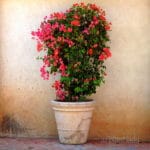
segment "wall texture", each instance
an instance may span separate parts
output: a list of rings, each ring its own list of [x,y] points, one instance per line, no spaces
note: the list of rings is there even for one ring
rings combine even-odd
[[[150,140],[150,68],[150,15],[150,0],[145,0],[82,0],[86,3],[91,2],[99,5],[106,10],[108,19],[113,23],[111,35],[111,46],[113,57],[109,60],[107,60],[107,67],[108,75],[106,78],[106,84],[97,89],[97,93],[91,97],[96,100],[97,105],[95,110],[90,133],[90,138],[111,139],[144,140]],[[62,11],[66,9],[75,2],[81,2],[77,0],[9,0],[1,0],[0,3],[0,84],[0,136],[41,137],[48,137],[57,135],[54,117],[49,101],[55,98],[55,94],[51,86],[52,77],[49,82],[43,81],[40,77],[39,68],[41,64],[35,60],[37,55],[35,41],[31,40],[30,31],[36,29],[45,15],[55,11]]]

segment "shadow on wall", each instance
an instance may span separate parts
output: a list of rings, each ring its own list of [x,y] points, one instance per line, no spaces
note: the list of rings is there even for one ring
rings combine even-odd
[[[7,134],[12,135],[16,135],[26,132],[27,129],[21,126],[21,124],[12,116],[14,115],[9,115],[5,114],[7,115],[3,115],[1,120],[0,127],[0,134],[1,132],[0,136],[7,135]]]

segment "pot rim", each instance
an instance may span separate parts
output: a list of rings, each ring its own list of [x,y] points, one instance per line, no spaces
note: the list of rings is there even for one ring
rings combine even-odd
[[[93,110],[95,105],[95,101],[94,100],[90,101],[82,102],[62,102],[54,100],[51,100],[51,104],[53,109],[59,111],[86,111]]]
[[[63,101],[59,101],[55,99],[56,100],[50,100],[51,103],[57,104],[61,104],[64,105],[62,104],[67,105],[65,104],[70,105],[76,105],[74,104],[80,105],[91,104],[95,103],[95,100],[91,99],[85,99],[88,101],[81,101],[69,102]]]

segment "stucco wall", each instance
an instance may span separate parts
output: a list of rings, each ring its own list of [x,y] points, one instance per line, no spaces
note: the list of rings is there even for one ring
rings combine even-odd
[[[83,2],[89,2],[97,4],[106,10],[108,18],[113,24],[111,35],[111,46],[113,57],[106,62],[108,75],[106,78],[106,84],[97,89],[97,93],[91,97],[97,102],[90,132],[90,138],[122,139],[133,140],[150,140],[150,68],[150,10],[150,0],[145,0],[83,0]],[[54,117],[49,101],[55,98],[54,90],[51,87],[52,77],[49,83],[42,80],[39,72],[40,62],[36,61],[37,52],[35,47],[36,45],[35,41],[31,40],[30,31],[36,29],[45,15],[55,11],[65,10],[75,2],[79,2],[79,0],[25,0],[1,0],[0,3],[0,136],[46,137],[55,136],[57,135]]]

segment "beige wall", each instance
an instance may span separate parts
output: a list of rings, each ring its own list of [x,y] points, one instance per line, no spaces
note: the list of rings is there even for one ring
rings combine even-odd
[[[150,72],[150,9],[150,0],[144,0],[82,0],[87,3],[91,2],[102,6],[107,12],[109,20],[113,23],[111,35],[112,40],[111,44],[113,57],[105,63],[107,63],[108,76],[106,78],[106,84],[99,88],[98,87],[97,94],[92,96],[96,101],[97,103],[90,132],[90,138],[120,139],[135,140],[150,140]],[[40,63],[35,60],[37,53],[35,48],[36,44],[31,38],[30,34],[31,30],[35,30],[39,25],[44,16],[54,11],[66,10],[74,2],[79,2],[75,0],[1,0],[0,3],[0,128],[0,136],[16,136],[43,137],[56,136],[56,127],[52,110],[49,101],[50,100],[55,98],[55,94],[51,86],[53,78],[48,82],[41,80],[39,71]]]

